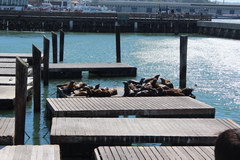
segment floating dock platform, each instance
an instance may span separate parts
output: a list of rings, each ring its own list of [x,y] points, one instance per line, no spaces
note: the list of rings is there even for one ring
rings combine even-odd
[[[0,85],[15,85],[16,81],[16,78],[14,77],[0,76]],[[28,82],[27,83],[28,85],[32,85],[33,83],[33,77],[28,77]]]
[[[27,60],[27,64],[28,62],[31,66],[33,60],[32,58],[32,54],[30,53],[0,53],[0,62],[4,62],[9,63],[9,62],[14,63],[16,62],[16,58],[17,56],[21,58],[23,58],[23,60]]]
[[[15,76],[16,74],[16,68],[0,68],[0,76]],[[31,76],[32,74],[32,69],[28,69],[28,76]]]
[[[105,98],[47,98],[47,113],[49,118],[54,117],[117,117],[121,115],[127,116],[130,115],[135,115],[138,117],[145,117],[174,118],[214,118],[215,114],[215,108],[192,98],[188,97],[122,97],[114,98],[109,97]]]
[[[137,68],[126,64],[118,63],[59,63],[55,64],[49,64],[49,78],[81,78],[82,76],[82,71],[89,71],[89,73],[96,74],[100,76],[118,77],[124,76],[131,77],[135,77],[137,74]]]
[[[13,118],[0,118],[0,145],[13,145],[14,141],[14,137],[15,123],[15,119]],[[2,160],[2,156],[1,159]]]
[[[5,85],[0,85],[0,110],[3,109],[12,109],[14,108],[15,92],[15,86]],[[32,95],[32,86],[28,86],[27,89],[28,93],[28,97]]]
[[[105,146],[103,147],[99,147],[94,150],[94,152],[95,160],[127,160],[174,160],[206,160],[215,160],[214,151],[214,147],[212,146],[173,146],[175,147],[167,146],[153,146],[149,147],[147,146],[137,147],[115,146],[109,147],[109,146]]]
[[[60,149],[58,145],[19,145],[15,146],[1,146],[0,149],[0,154],[1,160],[60,160]]]
[[[113,145],[128,146],[137,143],[159,143],[178,146],[197,146],[206,145],[211,146],[215,144],[216,139],[220,133],[228,129],[236,128],[240,128],[238,124],[228,119],[190,119],[178,118],[174,119],[158,118],[88,118],[53,118],[52,123],[50,141],[51,139],[51,144],[59,144],[64,155],[74,155],[81,154],[81,151],[90,153],[95,148],[99,146],[115,146]]]

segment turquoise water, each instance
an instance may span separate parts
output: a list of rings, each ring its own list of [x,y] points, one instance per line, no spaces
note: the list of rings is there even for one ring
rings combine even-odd
[[[216,107],[216,118],[229,118],[240,124],[240,49],[238,40],[224,39],[208,37],[189,36],[188,51],[188,68],[187,75],[188,77],[187,86],[195,88],[194,94],[197,96],[197,99],[212,106]],[[122,58],[122,62],[134,66],[138,67],[138,80],[142,77],[149,77],[158,74],[167,79],[170,79],[177,88],[178,86],[179,78],[179,37],[175,36],[156,34],[122,34],[121,38]],[[65,33],[65,57],[64,62],[115,62],[115,34],[74,33]],[[42,109],[41,114],[34,115],[31,102],[27,106],[26,131],[31,138],[26,138],[26,144],[44,144],[49,143],[48,123],[45,119],[44,115],[45,101],[45,97],[56,97],[56,84],[67,81],[68,80],[51,80],[49,86],[42,89]],[[31,52],[31,45],[34,44],[42,51],[42,36],[45,35],[50,38],[50,33],[16,32],[0,32],[0,52],[27,52]],[[80,81],[84,81],[91,85],[100,83],[102,87],[123,87],[122,82],[133,77],[119,78],[109,78],[89,77],[84,72],[83,79],[74,79]],[[0,111],[0,116],[13,116],[13,111]]]

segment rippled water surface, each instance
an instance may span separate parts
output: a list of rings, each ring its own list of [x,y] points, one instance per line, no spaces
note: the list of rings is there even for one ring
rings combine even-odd
[[[187,86],[195,88],[194,94],[197,96],[197,99],[210,105],[216,107],[216,118],[229,118],[240,124],[240,46],[239,48],[240,41],[236,40],[193,36],[189,36],[188,51],[188,67],[187,75],[188,77]],[[138,80],[142,77],[149,77],[160,73],[163,78],[170,79],[174,84],[178,88],[179,76],[179,37],[156,34],[122,34],[121,38],[122,56],[122,62],[134,66],[138,67]],[[74,63],[75,62],[115,62],[115,38],[114,34],[70,33],[66,33],[65,42],[65,57],[64,62]],[[45,87],[42,91],[42,109],[41,115],[33,115],[32,103],[28,103],[26,132],[31,138],[25,143],[32,144],[40,144],[49,143],[49,135],[47,126],[47,122],[44,117],[45,97],[55,97],[56,88],[55,85],[67,80],[51,80],[49,87]],[[42,50],[42,36],[45,35],[50,38],[50,33],[12,32],[0,32],[0,52],[31,52],[31,45],[34,44]],[[107,78],[89,77],[85,73],[81,81],[86,81],[90,86],[99,83],[103,86],[116,87],[123,87],[122,81],[133,77],[119,78]],[[0,116],[13,116],[13,111],[0,111]]]

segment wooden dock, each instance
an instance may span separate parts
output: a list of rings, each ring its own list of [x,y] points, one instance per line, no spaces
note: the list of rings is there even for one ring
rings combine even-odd
[[[171,145],[192,145],[198,146],[201,145],[214,145],[217,137],[220,133],[228,129],[235,128],[240,128],[240,126],[231,120],[227,119],[185,119],[181,118],[177,119],[155,118],[150,119],[148,118],[53,118],[52,123],[50,141],[51,139],[51,144],[60,144],[65,155],[66,154],[80,154],[81,151],[76,148],[86,149],[90,152],[95,148],[99,146],[105,146],[122,145],[120,146],[130,145],[134,143],[159,143]]]
[[[0,76],[0,85],[15,85],[15,81],[17,79],[14,77]],[[33,77],[28,77],[28,85],[32,85],[33,81]]]
[[[27,60],[27,64],[28,62],[31,66],[32,62],[32,54],[30,53],[0,53],[0,62],[11,63],[15,63],[16,61],[15,59],[17,56],[24,59],[25,60]]]
[[[176,160],[215,160],[214,151],[214,147],[212,146],[173,146],[175,147],[167,146],[154,146],[148,147],[144,146],[138,147],[114,146],[110,147],[109,146],[105,146],[103,147],[99,147],[94,150],[94,152],[95,160],[118,160],[122,159],[127,160]]]
[[[16,68],[0,68],[0,76],[15,76],[16,74]],[[28,76],[31,76],[32,74],[32,69],[28,69]]]
[[[58,145],[19,145],[15,146],[1,146],[0,149],[0,154],[1,160],[60,160],[60,149]]]
[[[14,133],[15,123],[15,119],[13,118],[0,118],[0,145],[13,145],[14,141]],[[3,158],[0,155],[1,159]]]
[[[82,71],[89,71],[89,73],[98,74],[96,75],[103,76],[115,77],[120,76],[129,76],[127,77],[136,76],[137,74],[137,68],[126,64],[118,63],[59,63],[57,64],[49,64],[49,74],[50,78],[81,78],[82,76]]]
[[[5,85],[0,85],[0,110],[3,109],[10,109],[14,108],[15,91],[15,86]],[[28,86],[28,96],[31,96],[32,94],[32,86]]]
[[[149,117],[182,118],[214,118],[215,114],[215,108],[196,100],[189,97],[126,97],[112,98],[108,97],[106,98],[47,98],[47,107],[48,117],[117,117],[120,115],[128,116],[126,115],[135,115],[138,117]]]

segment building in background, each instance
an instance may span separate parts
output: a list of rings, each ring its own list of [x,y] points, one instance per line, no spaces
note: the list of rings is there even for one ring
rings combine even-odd
[[[227,15],[232,16],[240,14],[240,5],[221,4],[211,3],[180,3],[173,0],[171,1],[173,2],[165,2],[166,0],[150,0],[148,1],[138,0],[132,1],[134,0],[93,0],[90,5],[103,6],[103,5],[107,7],[112,10],[114,10],[118,12],[135,12],[148,13],[152,13],[167,12],[173,10],[175,14],[176,13],[180,13],[199,14],[209,14],[213,16],[220,16]]]
[[[28,4],[28,0],[0,0],[0,10],[22,10],[27,7]]]

